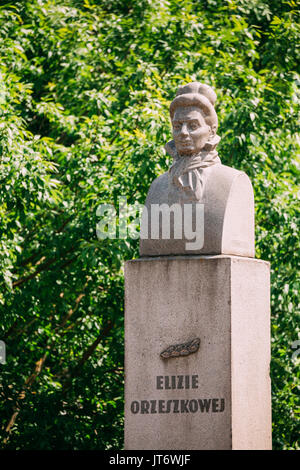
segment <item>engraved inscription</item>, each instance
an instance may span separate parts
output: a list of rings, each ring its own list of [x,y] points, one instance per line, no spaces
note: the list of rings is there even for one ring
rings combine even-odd
[[[160,390],[164,389],[168,390],[169,389],[198,389],[198,375],[178,375],[176,376],[156,376],[156,388]]]
[[[198,412],[203,413],[210,413],[223,412],[225,409],[225,398],[215,398],[203,399],[197,398],[199,399],[187,399],[151,400],[131,401],[131,412],[134,414],[149,414],[180,413],[194,413]]]
[[[183,413],[210,413],[224,412],[225,408],[225,398],[196,398],[192,399],[153,399],[135,400],[131,402],[130,410],[132,414],[148,414]],[[199,388],[198,379],[198,375],[183,375],[161,376],[156,376],[156,390],[176,390],[197,389]]]

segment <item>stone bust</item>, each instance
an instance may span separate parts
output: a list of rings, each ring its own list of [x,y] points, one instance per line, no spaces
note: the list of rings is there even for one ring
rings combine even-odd
[[[180,87],[170,106],[170,114],[173,132],[173,140],[167,143],[165,147],[167,153],[173,157],[173,164],[168,171],[154,180],[148,192],[141,224],[140,255],[147,256],[197,254],[205,254],[210,255],[225,254],[254,257],[254,200],[251,182],[245,173],[222,164],[216,148],[221,138],[217,135],[218,119],[214,107],[216,95],[211,86],[194,82]],[[195,234],[199,227],[195,222],[197,218],[196,209],[202,206],[202,243],[190,249],[184,231],[180,235],[176,232],[175,219],[178,215],[177,209],[190,208],[192,226]],[[169,209],[170,235],[165,237],[160,227],[155,233],[153,208],[159,211],[162,206]],[[179,223],[183,224],[185,214]]]

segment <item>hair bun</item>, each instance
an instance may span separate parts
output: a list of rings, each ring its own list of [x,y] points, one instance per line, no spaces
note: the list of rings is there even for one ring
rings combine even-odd
[[[180,86],[176,94],[176,96],[177,96],[185,94],[199,94],[204,96],[209,100],[213,107],[215,103],[217,98],[216,94],[212,88],[208,85],[197,82],[192,82],[188,84],[183,86]]]

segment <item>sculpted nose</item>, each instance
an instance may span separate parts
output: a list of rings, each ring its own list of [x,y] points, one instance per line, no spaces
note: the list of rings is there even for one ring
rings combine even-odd
[[[188,131],[187,126],[186,124],[183,124],[181,128],[180,134],[184,136],[187,135],[188,135]]]

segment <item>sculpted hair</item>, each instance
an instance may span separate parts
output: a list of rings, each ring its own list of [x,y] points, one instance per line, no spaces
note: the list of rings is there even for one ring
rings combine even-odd
[[[182,107],[195,107],[200,108],[202,114],[205,120],[206,124],[211,127],[215,126],[216,130],[218,125],[218,120],[217,115],[214,108],[214,104],[216,100],[216,95],[212,88],[207,85],[196,82],[189,83],[191,84],[180,87],[177,92],[175,99],[171,102],[170,109],[170,116],[172,121],[177,108]]]

